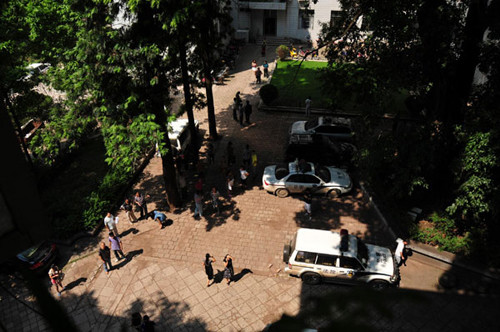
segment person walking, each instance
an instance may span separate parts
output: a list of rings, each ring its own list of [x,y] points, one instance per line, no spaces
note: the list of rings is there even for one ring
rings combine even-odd
[[[259,84],[261,83],[262,70],[261,72],[260,67],[258,67],[256,72],[255,73],[256,79],[256,83]]]
[[[224,257],[223,262],[225,263],[225,267],[223,275],[224,279],[226,279],[227,283],[227,285],[230,285],[230,283],[234,275],[233,260],[233,258],[228,254]]]
[[[243,165],[241,167],[240,165],[240,170],[241,186],[245,189],[247,189],[247,179],[250,174],[247,171]]]
[[[109,211],[104,219],[104,224],[110,232],[114,233],[117,237],[119,234],[119,232],[117,227],[118,221],[118,217],[115,218]]]
[[[213,164],[215,159],[214,156],[215,155],[214,151],[214,147],[212,143],[209,143],[207,147],[207,159],[209,164]]]
[[[250,116],[252,113],[252,105],[251,105],[249,100],[246,100],[246,103],[244,111],[245,113],[245,118],[247,124],[250,124]]]
[[[236,96],[233,100],[232,111],[233,109],[233,120],[238,121],[237,114],[239,107],[239,101],[238,103]]]
[[[218,216],[220,212],[219,205],[219,199],[220,195],[215,186],[213,188],[212,186],[211,194],[210,192],[212,203],[213,208],[217,213]]]
[[[178,178],[178,184],[180,191],[179,191],[181,198],[181,200],[184,200],[186,197],[186,189],[187,185],[185,177],[183,174],[184,173],[180,170],[178,170],[178,175],[177,180]]]
[[[202,212],[203,214],[203,208],[202,203],[203,205],[203,199],[202,192],[199,190],[197,190],[194,195],[195,208],[194,215],[195,219],[199,214],[200,219],[201,218],[203,217]]]
[[[126,259],[126,257],[123,252],[123,244],[119,237],[114,234],[115,233],[110,232],[109,235],[109,241],[111,250],[114,252],[115,256],[116,257],[115,262],[117,262],[122,259]]]
[[[307,191],[304,195],[304,208],[308,217],[309,221],[313,220],[312,219],[312,195],[308,192]]]
[[[61,292],[65,290],[67,288],[63,286],[62,281],[62,276],[63,274],[58,267],[54,264],[52,264],[48,272],[48,274],[52,284],[55,285],[58,296],[61,296]]]
[[[254,59],[251,64],[252,71],[255,73],[257,70],[257,61]]]
[[[161,230],[162,229],[163,229],[165,221],[166,221],[166,216],[164,213],[154,210],[152,213],[153,220],[157,222],[159,225]]]
[[[268,60],[265,60],[262,66],[263,68],[264,76],[265,78],[269,78],[269,65],[267,61]]]
[[[310,95],[305,101],[305,110],[306,116],[310,117],[310,112],[311,102],[312,100]]]
[[[229,171],[227,175],[226,182],[227,184],[228,196],[231,200],[232,197],[232,193],[234,184],[234,177],[231,171]]]
[[[398,266],[405,265],[406,267],[406,261],[407,257],[405,254],[406,245],[408,244],[407,242],[400,238],[399,237],[396,241],[397,245],[395,252],[395,256],[396,262]]]
[[[111,252],[109,247],[103,242],[101,242],[98,254],[103,263],[103,267],[107,275],[109,275],[109,270],[110,272],[113,268],[113,267],[111,263]]]
[[[125,211],[126,214],[129,220],[130,225],[131,224],[135,222],[137,222],[137,218],[134,213],[133,211],[133,207],[128,198],[126,198],[124,202],[121,206],[120,209]]]
[[[250,172],[254,175],[252,175],[252,179],[254,179],[257,172],[258,158],[255,150],[252,150],[251,153],[251,158],[252,172]]]
[[[264,57],[266,56],[266,48],[267,44],[265,38],[262,43],[261,50],[261,56]]]
[[[216,260],[215,258],[208,253],[206,253],[206,255],[205,259],[203,263],[204,269],[205,267],[205,272],[207,276],[207,287],[209,287],[214,279],[214,273],[212,265]]]
[[[140,220],[148,215],[147,204],[146,199],[150,197],[149,195],[143,195],[139,192],[136,192],[135,196],[134,197],[134,203],[139,210],[140,212]]]
[[[233,146],[231,141],[229,141],[227,145],[226,152],[228,164],[228,167],[231,167],[235,162],[235,158]]]

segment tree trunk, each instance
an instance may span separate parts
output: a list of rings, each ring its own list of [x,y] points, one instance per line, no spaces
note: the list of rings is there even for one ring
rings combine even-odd
[[[184,42],[184,38],[179,36],[178,39],[179,55],[181,67],[181,73],[183,85],[185,105],[188,118],[189,129],[191,133],[191,137],[194,139],[197,138],[197,132],[194,121],[193,104],[191,92],[191,87],[189,82],[189,78],[187,62],[186,57],[186,48]]]
[[[216,123],[215,114],[214,101],[212,87],[212,79],[210,69],[205,62],[204,74],[205,72],[205,83],[207,102],[207,107],[209,127],[209,132],[210,138],[214,140],[218,138]]]

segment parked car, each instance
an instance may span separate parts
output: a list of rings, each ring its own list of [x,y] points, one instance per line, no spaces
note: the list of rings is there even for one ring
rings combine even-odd
[[[315,137],[324,136],[330,137],[339,140],[351,140],[353,137],[353,133],[350,119],[326,117],[322,116],[312,120],[306,121],[298,121],[293,123],[289,131],[289,144],[309,144],[315,142]]]
[[[361,239],[353,235],[348,234],[347,230],[342,230],[338,232],[323,230],[300,228],[291,242],[284,245],[283,259],[287,266],[284,271],[291,276],[299,277],[307,284],[318,284],[325,280],[337,283],[354,285],[359,284],[368,284],[375,288],[384,288],[398,285],[400,280],[399,268],[390,249],[383,247],[364,243]]]
[[[168,124],[169,130],[169,140],[170,138],[172,148],[174,149],[176,153],[183,153],[192,141],[191,133],[188,126],[188,119],[176,119],[176,120]],[[199,128],[199,122],[195,119],[195,125],[197,131]]]
[[[264,189],[271,193],[275,194],[279,197],[287,197],[289,194],[309,192],[313,194],[325,194],[332,197],[349,192],[352,188],[352,182],[348,174],[343,170],[338,168],[326,166],[316,166],[312,163],[303,161],[295,161],[287,164],[267,166],[264,170],[262,181]]]
[[[325,165],[333,165],[345,167],[348,167],[352,165],[355,159],[357,152],[356,146],[352,143],[339,141],[330,137],[322,136],[315,140],[315,142],[308,144],[289,144],[285,152],[285,161],[288,162],[298,159],[304,159],[314,163],[317,163]]]
[[[17,258],[20,263],[26,265],[30,270],[35,271],[40,271],[48,269],[57,256],[57,249],[55,244],[45,241],[37,245],[31,247],[16,255]]]

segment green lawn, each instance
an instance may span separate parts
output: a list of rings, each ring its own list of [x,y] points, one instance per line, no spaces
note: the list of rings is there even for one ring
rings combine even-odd
[[[327,107],[327,100],[322,96],[321,89],[321,81],[318,76],[319,70],[327,66],[327,62],[307,61],[303,62],[294,80],[294,76],[298,68],[300,61],[278,61],[277,66],[272,77],[271,83],[277,87],[279,91],[279,98],[272,104],[277,105],[303,107],[304,103],[309,95],[312,99],[312,107]]]

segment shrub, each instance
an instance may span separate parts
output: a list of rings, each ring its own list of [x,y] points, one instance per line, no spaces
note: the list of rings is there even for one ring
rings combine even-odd
[[[440,230],[433,228],[421,229],[420,230],[417,225],[410,231],[412,239],[425,243],[439,246],[439,250],[441,250],[468,255],[471,251],[471,242],[470,233],[466,233],[464,237],[452,236],[448,236]]]
[[[290,52],[289,48],[285,45],[281,45],[277,47],[276,52],[276,53],[280,60],[283,60],[287,58],[290,53]]]
[[[266,84],[260,89],[259,94],[264,104],[268,105],[273,101],[278,98],[279,94],[277,87],[271,84]]]

